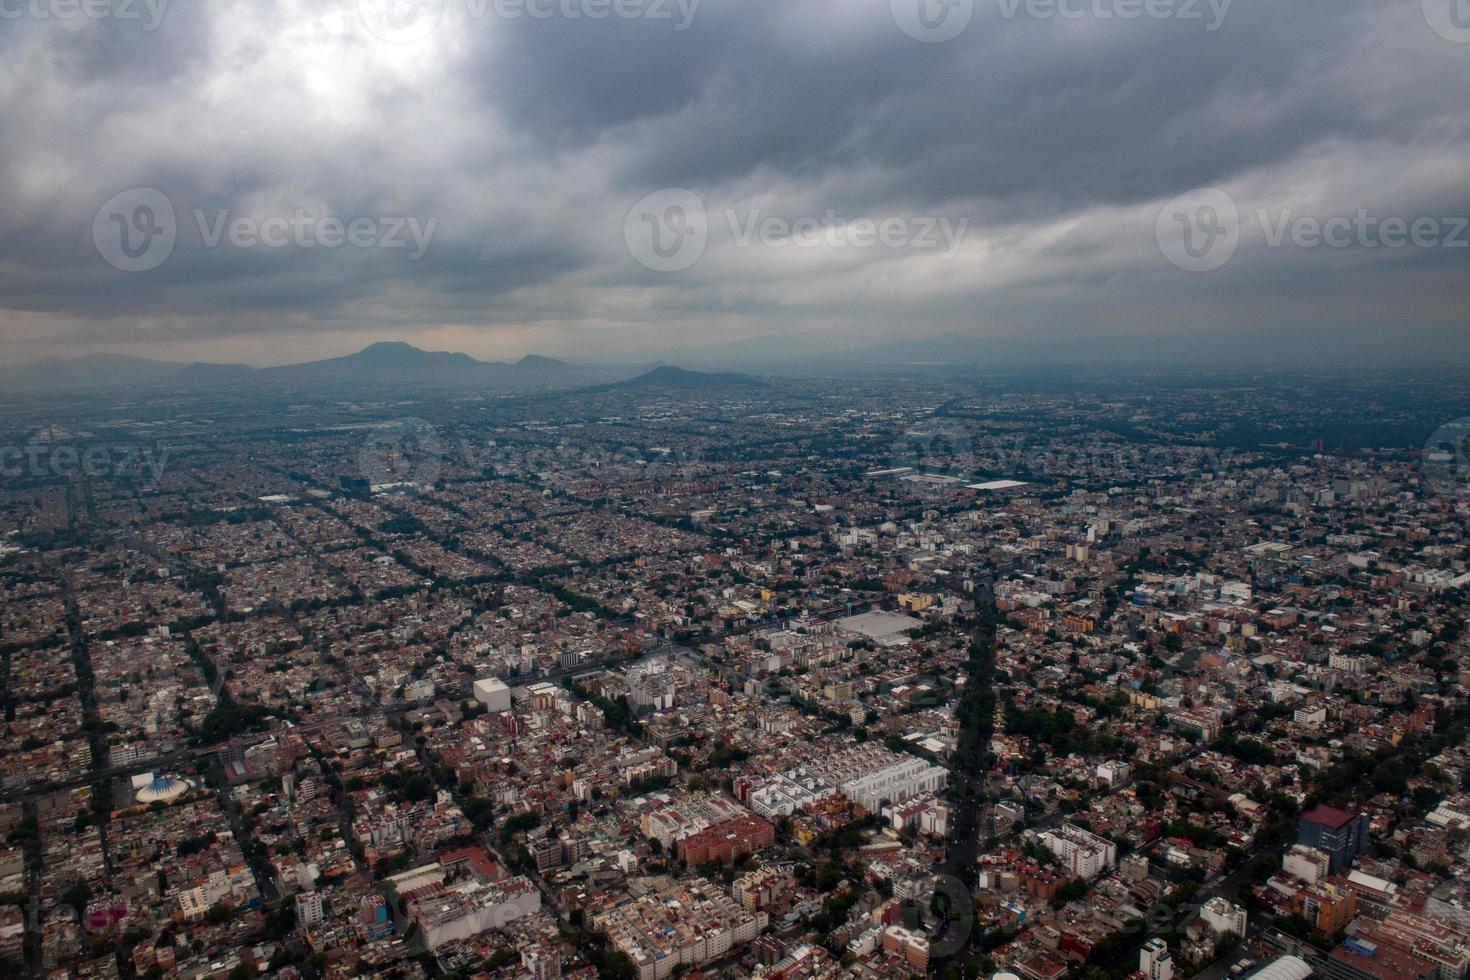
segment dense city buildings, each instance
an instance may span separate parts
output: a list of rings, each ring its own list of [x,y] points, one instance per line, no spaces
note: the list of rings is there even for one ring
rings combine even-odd
[[[1424,469],[1419,432],[1470,406],[1459,383],[1288,379],[903,378],[785,379],[663,374],[655,380],[489,397],[455,388],[176,392],[148,402],[11,397],[5,415],[20,444],[75,447],[85,440],[154,440],[169,457],[157,479],[78,473],[31,476],[5,485],[0,634],[4,750],[0,759],[0,951],[5,975],[63,977],[497,977],[1024,978],[1028,980],[1306,980],[1465,980],[1470,974],[1470,608],[1470,498]]]

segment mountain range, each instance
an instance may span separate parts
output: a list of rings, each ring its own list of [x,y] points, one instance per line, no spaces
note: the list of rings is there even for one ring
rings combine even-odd
[[[404,342],[377,342],[353,354],[315,361],[260,368],[241,364],[201,362],[183,363],[109,354],[91,354],[69,359],[48,359],[22,366],[0,367],[0,390],[75,389],[156,385],[168,389],[224,389],[276,386],[397,383],[410,387],[482,386],[498,390],[594,386],[636,381],[641,385],[688,389],[757,382],[746,376],[718,372],[732,368],[773,374],[850,373],[899,369],[918,370],[979,365],[996,353],[994,342],[958,335],[834,352],[822,350],[820,339],[784,334],[681,350],[677,359],[692,370],[663,366],[656,360],[621,364],[585,365],[533,354],[514,362],[481,361],[465,353],[424,350]]]
[[[1215,337],[1129,337],[1100,341],[1083,352],[1059,349],[1052,341],[1023,338],[985,338],[953,333],[935,337],[832,350],[829,336],[785,333],[678,350],[679,368],[665,367],[652,351],[642,361],[588,365],[532,354],[514,362],[481,361],[465,353],[426,351],[403,342],[379,342],[346,356],[266,368],[236,364],[171,362],[110,354],[91,354],[65,360],[49,359],[22,366],[0,368],[0,390],[72,390],[103,387],[154,386],[168,390],[246,390],[263,386],[295,389],[321,385],[397,385],[410,388],[471,386],[504,393],[605,386],[626,382],[675,390],[760,383],[730,370],[776,377],[973,374],[976,370],[1057,369],[1109,366],[1167,367],[1241,365],[1251,362],[1234,340],[1228,346]],[[1270,343],[1261,343],[1260,350],[1274,350]]]
[[[394,383],[412,387],[477,385],[504,390],[583,386],[625,380],[648,366],[582,367],[548,357],[530,355],[514,363],[481,361],[463,353],[425,351],[404,342],[381,342],[347,356],[260,369],[241,364],[171,362],[108,354],[92,354],[70,359],[48,359],[28,365],[0,369],[0,389],[23,390],[147,386],[177,389]]]

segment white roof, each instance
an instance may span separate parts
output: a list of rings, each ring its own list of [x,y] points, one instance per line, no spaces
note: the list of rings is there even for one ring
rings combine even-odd
[[[1312,969],[1305,961],[1298,957],[1287,955],[1276,960],[1251,975],[1250,980],[1307,980],[1312,974]]]

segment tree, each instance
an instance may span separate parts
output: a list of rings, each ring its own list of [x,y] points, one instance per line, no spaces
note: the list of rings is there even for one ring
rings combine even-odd
[[[66,889],[60,896],[62,903],[75,909],[79,915],[84,911],[92,896],[90,888],[85,882],[78,881]]]

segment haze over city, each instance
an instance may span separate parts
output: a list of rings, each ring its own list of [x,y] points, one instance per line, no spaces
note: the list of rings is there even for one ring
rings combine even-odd
[[[1470,980],[1470,152],[1470,0],[0,0],[0,978],[77,980]]]

